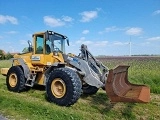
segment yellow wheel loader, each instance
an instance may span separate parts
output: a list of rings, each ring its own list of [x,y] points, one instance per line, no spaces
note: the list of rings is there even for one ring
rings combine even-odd
[[[142,85],[136,85],[129,83],[128,78],[128,70],[129,66],[119,66],[112,70],[110,70],[94,57],[88,50],[86,45],[81,44],[81,53],[77,56],[71,53],[65,55],[65,41],[69,46],[69,41],[67,37],[61,34],[51,31],[47,31],[45,32],[41,32],[33,34],[33,45],[29,40],[28,42],[29,46],[23,53],[14,55],[14,57],[12,60],[12,67],[8,68],[2,68],[0,73],[6,76],[6,84],[9,91],[18,92],[25,91],[28,87],[32,87],[36,84],[45,86],[47,100],[61,106],[68,106],[72,105],[76,103],[82,93],[91,95],[96,93],[99,88],[103,88],[107,93],[108,97],[110,98],[111,102],[140,102],[145,103],[149,102],[150,98],[150,91],[149,87]]]

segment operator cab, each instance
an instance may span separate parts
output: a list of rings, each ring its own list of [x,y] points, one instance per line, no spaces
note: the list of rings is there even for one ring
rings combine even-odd
[[[66,40],[68,45],[69,45],[69,41],[67,37],[58,33],[51,31],[47,31],[42,33],[37,33],[33,35],[35,42],[35,54],[49,54],[53,52],[58,52],[65,53],[65,40]]]
[[[51,31],[48,31],[44,32],[40,32],[33,34],[33,38],[34,42],[33,40],[34,47],[32,46],[32,42],[28,40],[28,43],[29,47],[25,47],[22,52],[21,54],[25,54],[27,53],[34,52],[34,54],[49,54],[54,52],[59,53],[57,52],[65,53],[65,40],[67,41],[68,47],[69,45],[69,39],[65,36],[61,34]]]

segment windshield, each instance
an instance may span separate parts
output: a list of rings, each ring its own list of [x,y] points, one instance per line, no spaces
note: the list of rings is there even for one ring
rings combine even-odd
[[[63,47],[61,43],[61,40],[54,40],[54,50],[58,50],[63,51],[62,49]]]
[[[68,38],[64,36],[57,33],[50,33],[48,32],[46,37],[47,41],[48,39],[51,44],[51,51],[57,51],[60,52],[58,51],[65,53],[65,39]]]

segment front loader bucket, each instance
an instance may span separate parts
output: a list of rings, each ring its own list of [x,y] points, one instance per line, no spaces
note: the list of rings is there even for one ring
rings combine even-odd
[[[113,102],[133,102],[146,103],[150,101],[150,88],[144,85],[140,85],[132,84],[128,81],[128,70],[129,66],[118,66],[118,67],[113,70],[114,69],[109,70],[109,74],[105,85],[106,92],[112,103]]]

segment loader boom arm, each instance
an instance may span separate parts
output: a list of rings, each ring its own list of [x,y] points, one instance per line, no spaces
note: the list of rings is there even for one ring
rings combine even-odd
[[[92,58],[95,63],[95,65],[101,69],[105,72],[109,71],[108,70],[108,68],[95,58],[87,48],[87,46],[83,44],[81,46],[81,58],[87,61],[89,61],[89,57]]]

